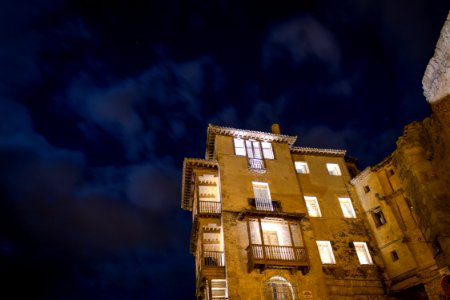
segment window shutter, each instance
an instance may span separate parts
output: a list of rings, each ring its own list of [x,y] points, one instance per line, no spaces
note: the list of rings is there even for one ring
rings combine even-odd
[[[272,144],[268,142],[263,142],[261,143],[262,145],[263,155],[265,159],[274,159],[273,149],[272,148]]]
[[[293,242],[294,246],[298,247],[302,247],[303,245],[303,244],[300,231],[299,229],[299,225],[296,223],[290,223],[291,230],[292,234]]]
[[[251,238],[250,236],[251,244],[253,244],[262,245],[259,225],[257,220],[250,220],[249,222],[250,228],[250,232]]]
[[[292,244],[289,230],[287,222],[283,224],[280,224],[280,235],[279,233],[280,245],[283,246],[292,246]]]
[[[261,147],[260,142],[254,141],[252,142],[253,146],[254,154],[254,158],[258,159],[262,159]]]
[[[254,154],[252,144],[252,142],[247,140],[245,141],[247,153],[248,158],[254,158]]]

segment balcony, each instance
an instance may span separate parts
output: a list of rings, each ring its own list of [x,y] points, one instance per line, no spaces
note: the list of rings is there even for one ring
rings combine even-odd
[[[248,158],[248,165],[249,169],[253,170],[254,171],[265,172],[264,160],[256,158]]]
[[[309,268],[305,247],[263,245],[251,244],[247,247],[248,263],[248,271],[251,272],[255,268],[263,269],[267,267],[294,269],[301,269],[305,274]]]
[[[200,258],[200,262],[198,265],[198,274],[202,274],[197,278],[203,278],[210,279],[214,278],[217,279],[221,279],[221,278],[225,279],[225,266],[224,251],[203,251],[203,252]]]
[[[200,217],[216,217],[220,216],[221,212],[221,202],[215,201],[208,201],[200,200],[195,203],[195,204],[193,208],[193,217],[195,218],[199,216]]]
[[[248,200],[249,205],[251,206],[253,210],[263,211],[274,212],[281,212],[281,202],[276,200],[270,199],[258,199],[252,198]]]
[[[221,204],[220,202],[206,201],[199,201],[199,209],[198,213],[203,214],[221,214]]]

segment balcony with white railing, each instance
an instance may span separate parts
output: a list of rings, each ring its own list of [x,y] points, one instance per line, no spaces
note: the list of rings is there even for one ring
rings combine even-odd
[[[254,170],[266,171],[265,170],[264,159],[252,158],[248,158],[248,165],[249,169]]]

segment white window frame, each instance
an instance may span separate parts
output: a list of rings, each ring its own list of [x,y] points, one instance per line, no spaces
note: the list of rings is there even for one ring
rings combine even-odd
[[[334,176],[341,176],[342,174],[342,173],[338,164],[334,163],[327,163],[326,165],[329,175]]]
[[[294,162],[295,166],[296,172],[302,174],[309,174],[309,168],[307,162],[301,161],[296,161]]]
[[[369,265],[373,264],[373,262],[368,248],[366,242],[353,242],[358,258],[359,261],[361,265]]]
[[[235,155],[242,156],[246,156],[245,141],[245,140],[238,138],[234,138],[234,145]]]
[[[317,197],[313,196],[304,196],[304,198],[308,212],[308,215],[311,217],[322,217],[320,207],[318,202]]]
[[[338,198],[341,208],[343,215],[346,218],[356,218],[356,214],[353,207],[351,199],[347,197],[338,197]]]
[[[270,191],[268,183],[264,182],[261,182],[253,181],[252,184],[254,195],[255,201],[255,205],[257,210],[269,211],[273,211],[273,207],[271,197]]]
[[[264,159],[274,159],[274,155],[272,145],[270,142],[261,142],[261,145]]]
[[[235,155],[242,156],[246,156],[249,158],[259,159],[274,160],[274,154],[272,144],[269,142],[252,140],[250,139],[234,138],[234,147]]]
[[[332,248],[330,241],[317,240],[316,242],[319,252],[322,263],[323,264],[336,264],[336,263]]]

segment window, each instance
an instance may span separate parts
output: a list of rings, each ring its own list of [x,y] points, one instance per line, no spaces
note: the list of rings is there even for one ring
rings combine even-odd
[[[295,222],[287,222],[281,219],[267,218],[261,219],[249,219],[249,238],[253,258],[256,259],[282,260],[286,261],[290,261],[306,259],[305,253],[298,247],[303,247],[303,242],[299,225]],[[262,245],[264,244],[264,252]],[[294,247],[298,249],[296,251]]]
[[[310,196],[304,196],[304,197],[308,212],[308,215],[312,217],[321,217],[321,213],[319,205],[316,197]]]
[[[336,264],[332,249],[330,241],[316,241],[318,247],[321,260],[323,264]]]
[[[374,220],[376,227],[379,227],[386,223],[386,220],[384,216],[383,211],[382,213],[380,206],[372,211],[372,216]]]
[[[298,299],[295,292],[294,288],[290,282],[283,277],[279,276],[273,276],[267,281],[263,283],[264,295],[266,300],[291,300]]]
[[[360,264],[373,264],[367,245],[365,242],[353,242],[355,248]]]
[[[274,159],[274,156],[272,147],[271,143],[267,142],[261,142],[262,147],[263,151],[263,155],[265,159]]]
[[[263,142],[252,140],[247,140],[238,138],[234,138],[234,146],[236,155],[244,156],[248,156],[249,158],[266,159],[274,159],[274,155],[271,143],[269,142]]]
[[[369,193],[370,191],[370,187],[367,185],[363,187],[365,193]]]
[[[227,298],[227,292],[226,279],[212,279],[211,282],[211,289],[212,299],[222,299]]]
[[[342,176],[341,171],[338,164],[332,163],[328,163],[326,164],[329,175],[338,176]]]
[[[269,211],[273,211],[273,207],[269,189],[268,184],[263,182],[252,182],[255,200],[255,205],[257,210]]]
[[[396,261],[399,260],[399,257],[397,252],[395,251],[397,250],[394,250],[390,252],[391,258],[394,263]]]
[[[297,173],[306,174],[310,173],[309,172],[309,169],[307,163],[305,162],[296,161],[295,164],[295,166]]]
[[[356,215],[352,205],[351,199],[349,198],[338,198],[343,214],[345,218],[356,218]]]
[[[246,156],[245,146],[244,144],[244,140],[235,138],[234,141],[235,154],[241,156]]]

